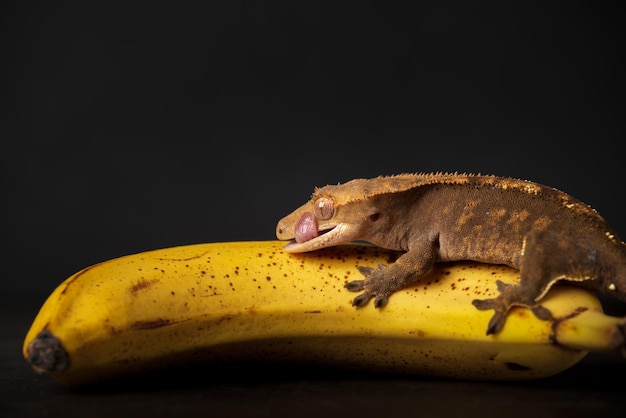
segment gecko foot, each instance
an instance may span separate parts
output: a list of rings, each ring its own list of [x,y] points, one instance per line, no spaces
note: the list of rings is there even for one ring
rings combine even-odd
[[[374,298],[374,308],[380,308],[386,305],[390,294],[392,293],[380,286],[376,286],[376,284],[382,281],[374,279],[374,273],[377,271],[383,271],[386,267],[382,265],[379,265],[377,270],[371,267],[357,266],[357,269],[367,278],[364,280],[355,280],[347,283],[343,286],[350,291],[354,292],[359,291],[363,291],[363,293],[353,299],[352,305],[356,307],[361,307],[367,304],[370,299]]]
[[[480,310],[484,310],[493,309],[495,312],[488,324],[486,333],[487,335],[499,333],[503,327],[505,321],[508,308],[501,303],[497,298],[491,299],[476,299],[471,302],[476,308]]]
[[[360,307],[365,306],[370,299],[374,297],[374,308],[380,308],[387,304],[388,298],[386,295],[376,295],[370,291],[366,291],[361,294],[353,299],[352,305],[356,307]],[[346,284],[345,286],[348,290],[353,291],[359,291],[364,289],[364,281],[362,280],[360,281],[354,281]]]
[[[536,317],[541,320],[552,320],[553,318],[550,310],[538,304],[531,305],[522,303],[510,304],[506,304],[500,301],[500,297],[496,298],[490,299],[476,299],[471,302],[478,310],[484,310],[493,309],[495,312],[488,324],[487,331],[487,335],[499,333],[504,325],[507,313],[512,306],[523,306],[529,308]]]

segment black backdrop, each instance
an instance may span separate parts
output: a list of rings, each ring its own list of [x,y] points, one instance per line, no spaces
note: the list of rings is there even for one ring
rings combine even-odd
[[[417,413],[421,416],[593,417],[623,414],[623,385],[606,375],[624,376],[626,363],[617,355],[593,356],[552,379],[517,383],[445,381],[417,376],[385,376],[259,365],[209,365],[195,374],[166,375],[93,390],[72,390],[33,372],[20,355],[24,336],[45,296],[69,275],[89,265],[121,255],[163,247],[204,242],[273,239],[276,220],[307,199],[315,186],[384,174],[419,171],[459,171],[491,173],[535,180],[567,191],[597,208],[622,236],[626,236],[623,208],[624,71],[621,10],[589,2],[470,2],[407,2],[401,7],[391,2],[247,1],[109,2],[0,2],[0,147],[2,215],[0,319],[0,416],[253,416],[404,416]]]
[[[468,171],[528,178],[567,191],[597,208],[622,235],[626,235],[623,207],[624,71],[621,15],[617,10],[594,4],[506,2],[416,2],[410,7],[384,2],[121,2],[63,2],[4,2],[2,17],[2,241],[3,285],[7,289],[49,291],[72,273],[88,265],[125,254],[162,247],[213,241],[273,239],[276,220],[307,199],[314,187],[356,178],[415,171]]]

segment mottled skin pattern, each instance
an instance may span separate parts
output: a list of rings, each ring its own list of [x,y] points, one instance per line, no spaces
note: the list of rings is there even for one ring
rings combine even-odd
[[[495,313],[488,325],[487,334],[500,332],[509,309],[514,306],[527,306],[541,319],[550,319],[551,313],[537,304],[554,283],[560,280],[567,280],[626,301],[626,246],[598,213],[587,205],[558,190],[528,181],[501,177],[464,174],[431,173],[427,174],[408,174],[353,180],[344,184],[327,186],[314,190],[311,200],[278,222],[276,233],[279,239],[294,240],[284,248],[289,252],[305,252],[358,240],[367,241],[381,247],[405,252],[391,265],[360,269],[366,278],[345,284],[348,290],[363,292],[353,300],[353,305],[361,307],[374,297],[374,307],[384,307],[390,295],[428,273],[435,262],[465,260],[508,265],[520,270],[520,283],[514,286],[498,283],[499,296],[492,299],[474,300],[474,305],[480,310],[493,309]]]

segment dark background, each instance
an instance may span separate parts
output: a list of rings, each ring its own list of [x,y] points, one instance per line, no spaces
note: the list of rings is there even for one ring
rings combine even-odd
[[[626,235],[623,183],[624,84],[622,12],[598,3],[561,2],[413,2],[410,7],[388,2],[249,1],[187,2],[106,2],[3,2],[0,18],[2,50],[0,119],[2,187],[2,307],[9,332],[4,340],[4,393],[14,407],[46,413],[84,399],[34,375],[22,364],[19,351],[25,332],[46,295],[71,273],[97,262],[139,251],[201,242],[273,239],[276,221],[308,198],[314,187],[361,177],[420,171],[480,172],[525,178],[562,189],[595,207],[621,235]],[[346,380],[308,381],[309,374],[286,375],[270,385],[235,379],[229,387],[255,406],[270,393],[297,404],[297,395],[312,405],[341,403],[336,390],[345,389]],[[358,376],[348,386],[363,385],[386,405],[402,405],[387,388],[424,392],[424,381]],[[571,413],[608,411],[617,395],[593,381],[597,403],[577,404],[577,392],[565,392],[572,402],[539,402]],[[143,398],[107,393],[86,403],[96,409],[105,398],[118,417],[128,402],[143,410]],[[494,405],[489,398],[471,397],[467,391],[487,394],[489,387],[438,381],[442,392],[465,390],[465,401]],[[228,389],[219,386],[184,388],[204,399]],[[193,410],[194,403],[173,388],[168,394]],[[500,400],[515,402],[517,392],[498,389]],[[586,382],[593,363],[569,380]],[[232,404],[225,400],[210,406],[225,413]],[[373,409],[359,408],[355,400],[352,412],[362,414]],[[623,366],[620,362],[607,366],[610,373]],[[277,415],[288,406],[274,404]],[[31,396],[46,405],[30,404]]]

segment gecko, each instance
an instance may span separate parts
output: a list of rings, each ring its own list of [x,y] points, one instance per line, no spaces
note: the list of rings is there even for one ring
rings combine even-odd
[[[508,311],[515,306],[528,307],[538,319],[552,319],[550,311],[539,303],[553,285],[562,279],[626,302],[626,245],[595,209],[562,191],[527,180],[491,175],[435,172],[399,174],[365,179],[359,178],[341,184],[316,187],[310,200],[280,220],[275,228],[278,240],[290,240],[283,249],[290,253],[306,252],[356,241],[364,241],[383,248],[401,252],[399,257],[388,265],[379,264],[376,268],[362,266],[356,267],[365,278],[345,283],[346,290],[360,293],[351,303],[358,308],[365,306],[372,297],[375,308],[383,308],[393,293],[417,281],[431,271],[434,263],[465,260],[507,265],[519,270],[520,278],[516,285],[497,282],[498,295],[494,298],[472,300],[478,310],[495,310],[487,326],[487,335],[501,332]]]

